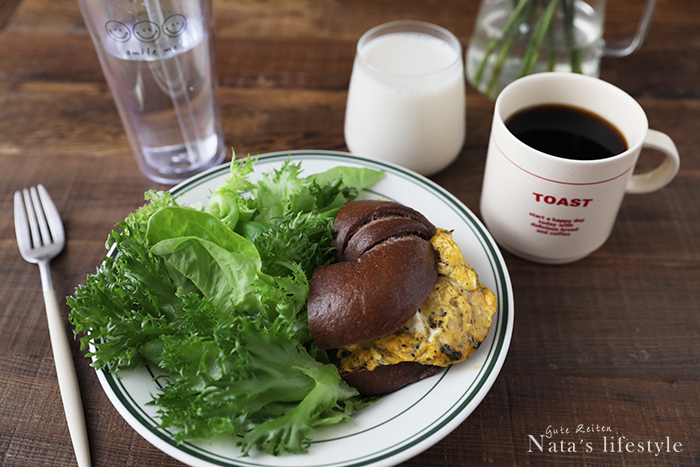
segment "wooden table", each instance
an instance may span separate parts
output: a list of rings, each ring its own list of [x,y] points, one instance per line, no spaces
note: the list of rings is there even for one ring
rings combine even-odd
[[[583,464],[600,465],[700,465],[700,128],[700,3],[696,0],[660,0],[646,44],[629,58],[603,60],[601,76],[631,93],[647,111],[651,127],[668,133],[676,142],[682,158],[681,172],[669,186],[656,194],[626,196],[610,241],[588,258],[572,265],[552,267],[535,264],[504,253],[514,288],[516,314],[511,349],[494,387],[470,417],[442,441],[405,464],[412,466]],[[13,190],[42,182],[53,195],[67,227],[68,247],[52,264],[58,295],[67,297],[102,260],[105,237],[115,223],[142,204],[145,190],[168,188],[151,183],[137,169],[75,0],[8,0],[0,4],[0,211],[5,220],[0,226],[0,331],[0,465],[71,465],[75,463],[62,409],[48,336],[38,271],[18,255],[12,221]],[[238,154],[305,149],[346,150],[343,137],[344,109],[355,44],[365,30],[387,20],[410,18],[437,22],[454,32],[466,47],[472,32],[478,1],[214,0],[214,6],[225,138]],[[80,381],[94,465],[144,466],[178,464],[136,434],[111,405],[75,341],[72,353]],[[468,89],[468,141],[454,166],[432,178],[477,213],[493,103]],[[608,1],[608,38],[621,38],[633,34],[643,0]],[[531,439],[556,431],[541,453]],[[666,443],[658,454],[654,443]]]

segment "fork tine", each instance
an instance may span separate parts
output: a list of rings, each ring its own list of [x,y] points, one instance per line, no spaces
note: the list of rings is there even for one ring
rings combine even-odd
[[[31,234],[30,243],[30,247],[36,247],[41,245],[41,239],[36,215],[29,189],[23,189],[23,195],[25,208],[27,215],[30,233]]]
[[[39,184],[38,187],[38,192],[48,224],[48,227],[52,238],[55,243],[63,243],[65,240],[65,236],[64,227],[59,213],[48,191],[43,185]]]
[[[41,244],[44,245],[50,244],[52,240],[48,225],[44,208],[40,199],[38,191],[36,187],[30,187],[30,195],[35,216],[36,215],[39,232]]]
[[[15,191],[14,200],[14,212],[15,228],[18,245],[21,252],[25,251],[31,248],[29,225],[22,192],[18,191]]]

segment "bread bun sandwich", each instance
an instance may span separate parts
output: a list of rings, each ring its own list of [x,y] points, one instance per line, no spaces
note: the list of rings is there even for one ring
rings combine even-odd
[[[320,350],[335,349],[341,376],[364,396],[385,394],[437,373],[444,367],[463,361],[473,354],[486,337],[497,308],[495,294],[479,282],[476,272],[465,259],[449,231],[436,227],[422,214],[404,205],[381,199],[349,202],[339,212],[334,224],[335,234],[336,262],[316,270],[311,280],[308,301],[308,314],[310,330],[316,344]]]

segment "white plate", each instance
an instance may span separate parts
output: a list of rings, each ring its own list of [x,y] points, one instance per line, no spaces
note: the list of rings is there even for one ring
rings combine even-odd
[[[492,237],[473,213],[451,194],[428,179],[400,167],[339,152],[307,150],[266,154],[259,157],[250,180],[256,180],[260,173],[279,167],[288,159],[300,163],[305,175],[320,172],[335,166],[367,167],[385,171],[385,178],[361,194],[360,198],[384,198],[407,205],[423,213],[436,226],[454,230],[453,234],[467,259],[479,274],[480,280],[497,294],[498,310],[486,340],[471,358],[432,377],[398,391],[354,415],[354,421],[316,430],[312,434],[313,441],[307,454],[276,457],[256,452],[244,458],[231,437],[207,441],[190,441],[177,444],[169,430],[160,429],[155,407],[147,404],[160,387],[153,380],[154,370],[148,367],[121,372],[119,379],[108,371],[97,371],[98,378],[110,400],[126,421],[149,442],[179,461],[195,466],[385,466],[398,464],[424,451],[447,435],[468,417],[483,399],[495,381],[505,359],[511,339],[514,315],[512,287],[505,263]],[[206,201],[212,189],[222,184],[228,175],[230,167],[226,164],[203,173],[176,186],[171,190],[181,204],[188,204]]]

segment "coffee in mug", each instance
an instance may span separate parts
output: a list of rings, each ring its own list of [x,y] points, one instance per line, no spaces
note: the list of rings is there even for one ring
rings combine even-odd
[[[658,190],[670,182],[678,171],[680,160],[675,144],[666,134],[648,128],[647,117],[640,105],[628,94],[611,84],[597,78],[571,73],[552,72],[535,74],[514,81],[501,92],[496,101],[481,197],[481,214],[492,235],[503,248],[525,259],[548,264],[562,264],[577,261],[589,255],[605,243],[611,232],[625,193],[647,193]],[[656,149],[665,155],[664,161],[650,172],[635,175],[634,170],[642,148]]]
[[[506,125],[509,131],[525,144],[540,151],[553,156],[577,160],[588,160],[603,159],[620,154],[628,149],[627,144],[624,137],[616,127],[601,117],[585,109],[559,104],[546,104],[527,108],[517,112],[508,118]]]

